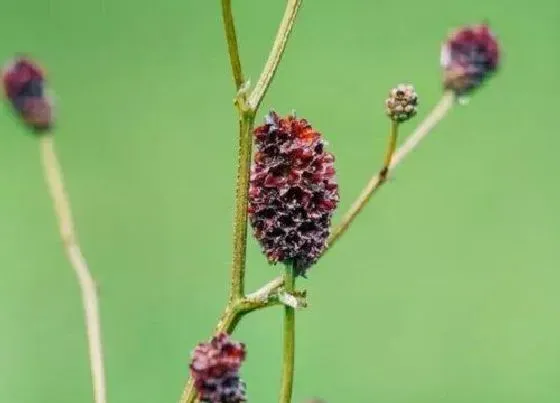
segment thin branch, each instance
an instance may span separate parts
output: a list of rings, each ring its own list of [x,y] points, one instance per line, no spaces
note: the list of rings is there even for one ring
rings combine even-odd
[[[409,137],[393,156],[389,165],[388,174],[414,149],[419,145],[420,141],[426,137],[431,131],[447,114],[451,109],[454,104],[455,98],[453,92],[445,92],[441,99],[431,112]],[[380,174],[375,174],[370,180],[356,200],[345,215],[339,225],[333,231],[328,241],[328,249],[332,248],[338,239],[344,234],[356,217],[363,209],[371,197],[385,182]]]
[[[44,135],[39,139],[40,143],[42,162],[45,178],[54,206],[60,234],[67,257],[76,275],[81,290],[89,350],[89,356],[93,386],[94,399],[95,403],[106,403],[106,389],[102,346],[101,337],[99,307],[95,282],[88,268],[87,263],[80,249],[74,227],[70,204],[64,186],[61,168],[54,147],[54,140],[52,135]]]
[[[221,0],[223,23],[227,41],[229,55],[233,78],[238,91],[240,89],[244,82],[237,40],[237,37],[234,20],[231,5],[231,0]]]
[[[245,275],[248,213],[248,201],[249,179],[252,150],[252,142],[253,116],[240,107],[238,166],[235,205],[235,214],[233,234],[233,251],[231,267],[231,279],[230,302],[232,302],[244,295],[245,285]]]
[[[287,0],[285,12],[279,27],[277,33],[273,46],[265,66],[249,99],[249,105],[253,110],[257,111],[269,87],[284,53],[287,42],[291,32],[299,9],[303,0]]]
[[[295,339],[295,309],[287,304],[284,308],[284,319],[283,352],[282,377],[279,401],[281,403],[291,403],[294,377]],[[294,270],[291,265],[287,265],[284,276],[285,290],[289,294],[294,292],[295,280]]]

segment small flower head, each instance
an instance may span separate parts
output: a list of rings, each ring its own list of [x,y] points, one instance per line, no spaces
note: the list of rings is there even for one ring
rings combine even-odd
[[[52,101],[47,95],[45,89],[45,76],[43,70],[35,63],[29,59],[22,57],[18,57],[5,65],[2,71],[2,83],[5,96],[12,105],[14,109],[26,125],[38,132],[46,131],[51,128],[53,120],[53,112]]]
[[[316,261],[325,248],[330,229],[331,218],[339,200],[338,186],[336,181],[333,155],[325,151],[326,144],[321,135],[304,119],[298,119],[293,115],[281,118],[274,111],[267,115],[265,124],[254,130],[256,152],[251,170],[249,197],[249,219],[254,233],[270,263],[280,262],[293,265],[297,274],[304,275],[306,270]]]
[[[391,90],[388,97],[385,102],[386,113],[389,118],[399,123],[405,122],[417,114],[418,98],[416,91],[412,85],[399,84],[397,87]]]
[[[464,95],[478,87],[493,73],[498,69],[500,56],[499,43],[487,24],[474,25],[462,27],[451,33],[442,47],[441,54],[441,63],[443,70],[444,87],[453,91],[459,96]]]
[[[246,396],[246,385],[239,377],[238,373],[242,363],[245,360],[246,354],[245,344],[231,340],[226,333],[220,333],[212,338],[209,343],[201,343],[194,349],[190,366],[191,373],[194,380],[194,385],[199,394],[199,398],[202,402],[213,403],[238,403],[247,401]]]

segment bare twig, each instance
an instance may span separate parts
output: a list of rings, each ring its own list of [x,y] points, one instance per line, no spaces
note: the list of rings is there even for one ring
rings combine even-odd
[[[282,372],[281,385],[279,403],[291,403],[292,397],[294,379],[295,337],[295,308],[289,305],[285,305],[284,309],[283,338],[283,349]],[[292,265],[287,265],[285,271],[284,277],[285,289],[288,294],[294,292],[295,282],[295,275]]]
[[[76,275],[81,290],[89,350],[89,357],[93,384],[94,402],[99,403],[106,403],[106,391],[103,354],[101,338],[99,308],[95,282],[88,268],[87,263],[80,249],[74,227],[70,204],[64,186],[61,168],[54,147],[54,140],[52,135],[44,135],[39,139],[40,143],[42,162],[45,178],[54,206],[60,234],[67,257]]]
[[[252,109],[257,111],[266,93],[275,74],[285,50],[286,45],[294,24],[297,13],[302,3],[302,0],[287,0],[285,12],[281,22],[271,51],[265,66],[249,99],[249,104]]]

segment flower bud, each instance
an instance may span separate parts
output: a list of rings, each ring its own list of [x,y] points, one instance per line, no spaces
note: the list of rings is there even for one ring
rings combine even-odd
[[[441,63],[443,70],[443,83],[445,88],[454,91],[457,96],[464,95],[478,87],[493,73],[498,69],[500,55],[499,46],[496,38],[486,23],[477,25],[461,27],[450,34],[447,40],[443,45],[441,51]]]
[[[417,114],[418,97],[413,86],[411,85],[399,84],[398,86],[390,91],[389,96],[385,101],[386,113],[391,119],[399,123],[405,122]]]

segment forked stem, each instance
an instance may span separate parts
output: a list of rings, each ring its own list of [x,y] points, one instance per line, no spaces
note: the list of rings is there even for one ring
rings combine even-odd
[[[294,373],[295,343],[295,308],[285,305],[284,310],[283,337],[283,353],[282,376],[279,403],[291,403],[293,387]],[[295,277],[292,265],[287,265],[285,270],[284,279],[284,286],[286,293],[290,294],[294,292],[295,284]]]
[[[75,273],[81,291],[89,351],[90,367],[93,385],[94,403],[106,403],[106,391],[105,374],[101,336],[99,306],[96,285],[80,248],[75,231],[70,204],[63,181],[62,172],[54,147],[54,137],[48,133],[39,138],[43,171],[50,195],[53,202],[60,234],[64,249],[70,264]]]

